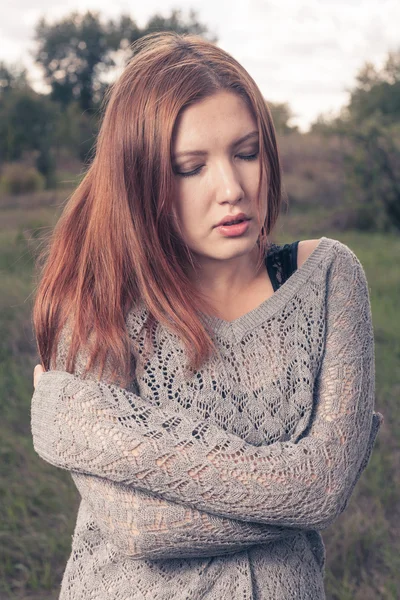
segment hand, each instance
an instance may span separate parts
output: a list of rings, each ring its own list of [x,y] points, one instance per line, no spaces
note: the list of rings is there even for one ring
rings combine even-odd
[[[43,366],[39,364],[35,366],[34,370],[33,383],[35,389],[38,382],[40,377],[44,371]]]

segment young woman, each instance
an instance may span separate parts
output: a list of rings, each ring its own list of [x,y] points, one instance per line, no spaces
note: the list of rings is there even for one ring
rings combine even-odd
[[[227,53],[199,37],[162,33],[138,41],[133,58],[109,95],[94,160],[56,226],[36,298],[34,321],[42,367],[36,367],[31,428],[36,452],[51,464],[69,470],[82,497],[71,552],[62,583],[61,600],[171,599],[323,599],[324,548],[319,531],[332,524],[344,508],[367,462],[382,418],[374,412],[374,343],[368,287],[363,267],[351,249],[328,236],[279,246],[267,242],[281,208],[280,165],[272,119],[261,93],[248,73]]]

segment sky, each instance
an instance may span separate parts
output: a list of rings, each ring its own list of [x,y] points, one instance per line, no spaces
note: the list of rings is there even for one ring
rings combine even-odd
[[[34,27],[43,15],[50,23],[74,11],[83,12],[90,10],[97,11],[106,18],[117,18],[121,13],[129,14],[141,26],[145,25],[149,17],[157,13],[168,16],[172,9],[181,9],[184,16],[188,14],[190,9],[195,9],[198,17],[218,38],[218,45],[235,57],[247,70],[255,80],[266,99],[272,102],[287,102],[295,116],[291,122],[305,132],[320,114],[334,115],[348,102],[349,91],[354,85],[357,72],[368,60],[379,67],[383,64],[389,51],[400,50],[400,0],[248,0],[244,1],[196,0],[149,0],[139,3],[120,0],[65,0],[60,4],[50,0],[0,0],[0,61],[23,64],[28,67],[32,84],[36,89],[41,90],[41,74],[32,59]]]

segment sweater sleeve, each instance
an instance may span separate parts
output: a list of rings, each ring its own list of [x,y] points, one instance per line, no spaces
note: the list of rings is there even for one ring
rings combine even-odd
[[[324,351],[315,387],[314,412],[309,429],[301,439],[257,447],[207,421],[191,419],[184,413],[172,415],[144,401],[137,395],[110,384],[83,381],[72,374],[52,370],[41,376],[32,401],[32,430],[35,450],[47,461],[59,467],[102,477],[146,491],[168,500],[224,517],[290,527],[322,529],[328,526],[344,509],[361,472],[366,466],[381,420],[380,416],[373,413],[375,388],[373,332],[368,287],[364,271],[355,254],[342,244],[328,271],[326,293],[326,326]]]
[[[291,528],[274,526],[258,523],[249,523],[206,513],[186,505],[173,502],[132,487],[103,478],[72,471],[72,477],[82,498],[90,508],[97,525],[103,536],[123,554],[133,559],[161,559],[205,557],[220,556],[242,551],[256,544],[267,544],[282,538],[293,536],[298,530]]]
[[[280,539],[292,536],[296,533],[296,529],[265,524],[245,522],[212,514],[156,496],[146,491],[101,477],[72,471],[71,475],[83,501],[87,504],[103,536],[121,552],[133,559],[154,559],[187,558],[219,556],[241,551],[256,544],[267,544]],[[57,364],[59,368],[65,368],[70,333],[66,327],[61,336],[62,352],[58,351]],[[87,356],[81,352],[75,366],[75,375],[81,377]],[[95,381],[93,374],[89,373],[84,377]]]

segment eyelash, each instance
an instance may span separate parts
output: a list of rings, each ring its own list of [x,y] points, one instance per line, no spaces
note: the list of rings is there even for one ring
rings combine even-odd
[[[182,177],[191,177],[197,175],[202,167],[198,167],[198,168],[192,171],[184,173],[185,172],[180,172],[176,171],[176,174]],[[258,156],[258,151],[257,153],[250,155],[239,155],[237,156],[243,160],[250,161],[255,160]]]

